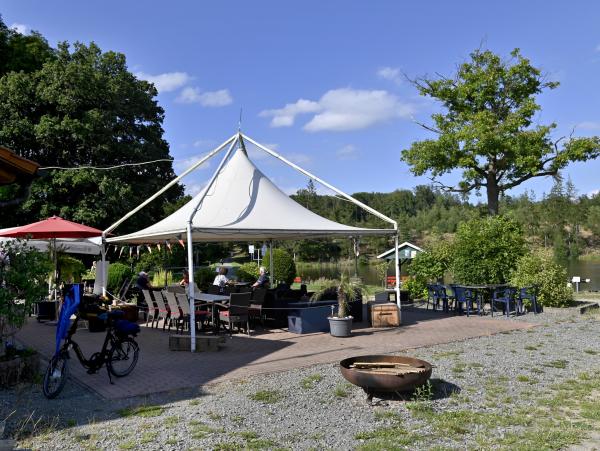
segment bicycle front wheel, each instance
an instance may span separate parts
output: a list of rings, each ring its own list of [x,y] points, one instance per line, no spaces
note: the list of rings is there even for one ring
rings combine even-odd
[[[132,338],[129,337],[115,342],[109,352],[108,361],[107,363],[109,371],[116,377],[122,377],[131,373],[137,364],[139,352],[139,347],[136,341]]]
[[[46,398],[51,399],[55,398],[61,392],[65,385],[68,375],[68,355],[62,352],[58,355],[53,357],[49,363],[44,377],[43,386],[43,393]]]

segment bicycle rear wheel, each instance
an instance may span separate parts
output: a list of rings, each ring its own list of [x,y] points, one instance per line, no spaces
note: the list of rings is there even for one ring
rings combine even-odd
[[[55,398],[61,392],[65,385],[68,375],[68,354],[60,352],[60,354],[52,358],[49,363],[44,377],[43,386],[43,393],[46,398],[51,399]]]
[[[137,343],[133,338],[128,337],[115,342],[110,350],[107,363],[109,371],[116,377],[123,377],[131,373],[137,364],[139,352],[139,347]]]

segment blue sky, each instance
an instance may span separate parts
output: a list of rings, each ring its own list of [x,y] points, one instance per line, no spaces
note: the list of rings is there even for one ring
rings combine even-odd
[[[412,120],[426,121],[437,105],[421,97],[401,75],[449,74],[479,45],[506,56],[515,46],[561,86],[539,98],[543,109],[536,119],[541,123],[558,122],[557,138],[575,128],[575,135],[600,134],[600,4],[593,2],[528,1],[478,2],[319,1],[285,2],[280,1],[196,2],[59,1],[1,0],[0,11],[6,24],[25,30],[38,30],[54,45],[61,40],[98,43],[102,49],[120,51],[126,54],[130,70],[142,77],[157,82],[160,103],[166,111],[165,133],[179,172],[236,131],[239,112],[243,107],[242,131],[345,191],[389,191],[429,183],[428,179],[414,177],[400,160],[400,152],[414,141],[430,136]],[[257,152],[250,153],[258,166],[289,194],[306,185],[308,179]],[[596,174],[600,169],[599,161],[571,165],[566,171],[582,195],[600,189]],[[216,161],[184,181],[189,191],[196,192],[217,165]],[[539,178],[512,191],[534,190],[538,197],[549,190],[553,181]],[[451,183],[457,176],[450,175],[442,180]]]

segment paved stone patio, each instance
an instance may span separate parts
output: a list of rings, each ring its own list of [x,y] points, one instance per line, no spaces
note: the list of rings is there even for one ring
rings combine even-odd
[[[105,368],[98,373],[90,376],[73,356],[70,367],[72,377],[107,400],[199,387],[208,384],[324,363],[335,362],[354,355],[392,353],[423,346],[427,346],[534,327],[526,322],[509,320],[502,318],[451,316],[415,308],[409,308],[402,311],[402,326],[398,328],[375,329],[355,324],[353,336],[348,338],[335,338],[326,333],[298,335],[283,330],[257,331],[250,337],[240,334],[227,339],[221,351],[206,353],[172,352],[168,350],[168,332],[144,327],[138,337],[140,356],[136,369],[129,376],[119,379],[115,378],[111,386]],[[16,337],[23,343],[38,350],[47,359],[53,354],[55,327],[31,319]],[[91,333],[83,328],[74,336],[86,356],[101,349],[104,333]]]

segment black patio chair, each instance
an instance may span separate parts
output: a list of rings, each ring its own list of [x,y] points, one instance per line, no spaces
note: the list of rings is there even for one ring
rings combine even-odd
[[[219,321],[228,324],[230,336],[232,335],[232,330],[233,324],[240,324],[245,322],[247,334],[250,335],[249,318],[249,305],[253,294],[248,292],[246,293],[232,293],[230,296],[230,302],[228,307],[224,310],[219,311]]]

